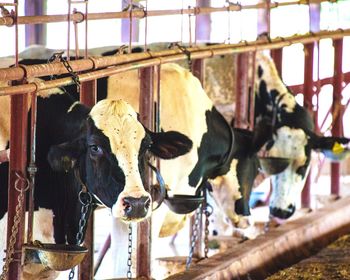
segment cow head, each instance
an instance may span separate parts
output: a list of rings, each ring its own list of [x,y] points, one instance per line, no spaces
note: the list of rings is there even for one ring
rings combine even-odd
[[[82,131],[78,137],[70,141],[51,147],[48,157],[51,167],[55,170],[63,170],[68,171],[73,168],[78,168],[82,178],[88,189],[99,202],[112,209],[113,216],[128,221],[140,220],[148,216],[151,212],[152,198],[147,190],[149,186],[145,186],[145,171],[147,160],[150,154],[165,159],[170,159],[187,153],[192,148],[192,141],[182,134],[173,131],[157,133],[153,133],[145,128],[137,119],[137,115],[130,105],[121,100],[108,100],[101,100],[93,107],[84,123]]]

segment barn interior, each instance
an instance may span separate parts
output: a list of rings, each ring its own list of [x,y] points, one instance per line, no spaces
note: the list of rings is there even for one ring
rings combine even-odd
[[[302,190],[297,196],[295,213],[289,219],[272,219],[268,209],[272,191],[271,175],[260,167],[250,195],[249,204],[254,222],[254,232],[238,230],[219,209],[218,202],[209,192],[205,204],[198,204],[195,211],[188,213],[181,229],[169,237],[151,239],[152,217],[124,226],[129,231],[127,251],[122,252],[113,246],[113,236],[117,231],[109,208],[98,206],[87,220],[88,226],[82,243],[89,251],[82,261],[50,278],[24,277],[24,261],[33,229],[33,215],[29,213],[29,221],[25,222],[25,209],[17,205],[30,206],[33,202],[23,202],[23,194],[28,192],[31,197],[35,186],[35,150],[41,149],[35,145],[36,121],[35,111],[37,96],[49,96],[52,89],[72,85],[80,88],[80,102],[91,108],[97,102],[98,80],[115,75],[118,88],[118,77],[136,69],[140,78],[139,119],[143,125],[152,131],[160,131],[159,122],[161,66],[175,62],[198,78],[210,100],[233,128],[254,131],[254,101],[257,78],[258,53],[262,52],[271,58],[280,77],[299,105],[305,109],[311,117],[317,136],[350,138],[350,109],[350,56],[350,0],[319,0],[297,1],[243,0],[236,2],[225,0],[125,0],[121,1],[103,0],[74,1],[70,0],[8,0],[0,4],[0,165],[9,162],[7,226],[2,235],[7,237],[1,279],[104,279],[350,279],[350,272],[346,266],[350,228],[350,145],[337,143],[329,152],[312,150],[309,166]],[[157,183],[157,174],[147,171],[147,182]],[[115,267],[126,259],[128,269],[121,273]],[[21,60],[40,60],[37,65],[23,65]],[[207,214],[206,204],[212,205],[213,213]],[[28,184],[18,191],[22,181]],[[50,76],[50,80],[40,79]]]

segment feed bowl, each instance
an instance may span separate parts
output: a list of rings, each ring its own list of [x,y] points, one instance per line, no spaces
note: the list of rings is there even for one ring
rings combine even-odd
[[[76,245],[66,245],[42,243],[37,244],[26,244],[23,246],[24,250],[24,264],[35,263],[40,263],[44,266],[56,271],[64,271],[72,268],[79,264],[84,258],[88,250],[84,247]]]
[[[282,172],[288,167],[292,160],[293,159],[288,158],[274,157],[259,157],[260,166],[262,171],[266,174],[269,175],[275,175]]]
[[[187,214],[197,209],[204,200],[204,196],[200,196],[182,195],[173,195],[175,196],[165,198],[164,203],[168,206],[170,210],[178,214]]]

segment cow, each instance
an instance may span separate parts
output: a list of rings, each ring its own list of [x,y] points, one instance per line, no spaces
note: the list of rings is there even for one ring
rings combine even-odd
[[[313,150],[330,153],[338,146],[343,146],[349,143],[349,139],[342,137],[324,137],[316,134],[312,118],[309,112],[303,107],[298,104],[293,94],[283,82],[270,56],[263,52],[258,52],[256,59],[255,102],[255,134],[254,139],[255,147],[260,150],[258,153],[268,157],[278,157],[291,159],[291,163],[281,172],[277,174],[271,175],[272,191],[269,204],[270,212],[271,216],[284,220],[290,218],[295,211],[297,200],[300,196],[310,166],[311,152]]]
[[[35,229],[40,232],[34,235],[34,239],[44,235],[45,239],[40,240],[62,244],[75,244],[81,215],[81,205],[79,201],[79,193],[84,186],[93,197],[94,202],[111,208],[113,216],[127,222],[142,220],[151,214],[152,199],[149,192],[144,191],[149,187],[144,185],[145,180],[144,175],[149,154],[169,160],[187,153],[192,147],[192,141],[184,135],[176,131],[170,131],[155,133],[148,130],[138,121],[138,116],[131,106],[124,101],[108,99],[102,100],[90,109],[77,102],[79,96],[75,93],[68,93],[64,92],[60,94],[53,94],[47,97],[38,97],[37,108],[38,112],[37,129],[37,161],[38,171],[36,175],[36,186],[34,195],[35,209],[35,217],[39,217]],[[2,229],[6,229],[7,215],[7,201],[8,163],[1,163],[0,168],[0,181],[2,200],[0,218],[1,216]],[[5,247],[5,240],[2,238],[1,249],[2,254]]]

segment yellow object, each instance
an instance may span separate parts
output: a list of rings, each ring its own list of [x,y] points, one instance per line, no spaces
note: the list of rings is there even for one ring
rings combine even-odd
[[[340,154],[340,153],[344,152],[344,148],[340,143],[336,142],[335,143],[332,148],[332,152],[336,154]]]

